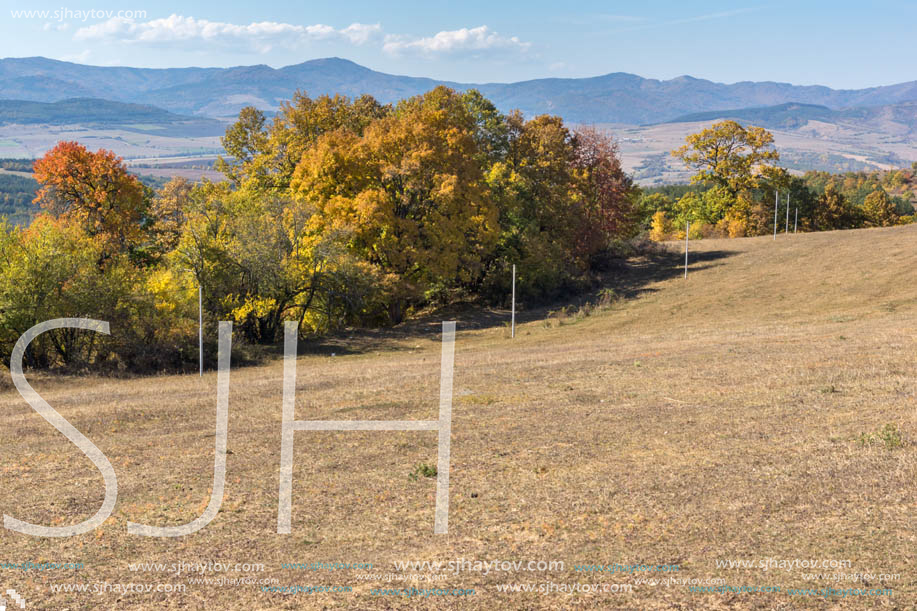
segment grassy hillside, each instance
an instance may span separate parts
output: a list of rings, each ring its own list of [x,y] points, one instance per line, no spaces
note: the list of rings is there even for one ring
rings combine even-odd
[[[109,457],[118,475],[120,497],[112,518],[94,533],[69,539],[38,539],[1,531],[7,559],[85,562],[81,571],[4,572],[5,583],[44,608],[370,608],[775,609],[912,608],[917,602],[912,575],[915,560],[917,449],[917,226],[694,243],[688,279],[683,279],[678,243],[668,255],[628,262],[612,286],[623,299],[589,316],[523,312],[515,341],[508,338],[505,311],[458,316],[452,436],[450,532],[433,536],[434,479],[409,477],[421,463],[436,464],[436,434],[428,432],[296,432],[292,535],[276,535],[282,380],[282,363],[232,370],[226,492],[221,513],[204,531],[173,541],[127,536],[126,521],[172,526],[190,521],[206,507],[213,474],[215,375],[126,380],[33,378],[35,388]],[[297,419],[436,419],[440,344],[435,319],[380,333],[357,334],[300,350]],[[96,468],[12,392],[0,393],[1,512],[40,524],[70,524],[88,518],[101,503],[103,487]],[[223,573],[207,577],[277,579],[276,585],[350,585],[352,592],[285,595],[260,591],[261,586],[189,585],[189,574],[129,572],[127,562],[209,561],[266,564],[263,574]],[[565,570],[520,572],[464,572],[433,583],[363,581],[360,575],[395,573],[394,560],[564,560]],[[106,582],[188,583],[186,594],[52,594],[50,584]],[[632,593],[500,593],[500,584],[633,584]],[[635,583],[643,577],[713,580],[732,586],[780,587],[780,593],[697,593],[684,585]],[[718,561],[850,560],[847,569],[718,569]],[[616,564],[678,564],[678,573],[637,575],[576,572],[574,565]],[[475,595],[432,599],[371,596],[371,588],[475,588]],[[788,595],[788,588],[827,589],[891,587],[891,596]],[[372,562],[373,570],[281,570],[281,562]],[[806,580],[805,573],[899,573],[899,580]]]
[[[27,124],[41,123],[50,125],[91,124],[171,123],[193,119],[171,113],[154,106],[135,104],[130,104],[90,98],[79,99],[75,98],[49,103],[20,100],[0,100],[0,123]]]

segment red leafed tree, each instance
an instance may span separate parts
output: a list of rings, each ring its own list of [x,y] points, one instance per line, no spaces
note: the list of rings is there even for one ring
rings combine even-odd
[[[87,234],[100,240],[109,253],[126,251],[139,242],[145,203],[143,186],[136,177],[129,174],[121,159],[111,151],[103,150],[94,153],[75,142],[60,142],[33,165],[35,177],[41,186],[35,200],[45,211],[65,221],[79,224]]]
[[[616,144],[610,136],[593,128],[588,127],[576,130],[574,141],[574,159],[573,164],[578,180],[578,193],[583,214],[584,223],[577,241],[577,249],[581,256],[595,253],[607,246],[610,239],[630,237],[635,225],[633,183],[622,169]]]

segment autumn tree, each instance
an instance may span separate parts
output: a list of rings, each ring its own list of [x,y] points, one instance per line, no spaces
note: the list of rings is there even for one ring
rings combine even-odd
[[[110,151],[103,150],[93,153],[77,142],[60,142],[43,157],[34,163],[35,178],[41,187],[34,200],[47,212],[65,221],[77,224],[91,237],[98,239],[103,245],[103,257],[115,252],[125,252],[138,245],[141,237],[141,224],[148,204],[144,187],[137,178],[130,174],[120,158]]]
[[[827,230],[852,228],[858,226],[860,219],[860,213],[836,187],[833,183],[828,183],[823,194],[818,199],[813,216],[812,222],[816,230],[822,231]]]
[[[342,129],[324,135],[304,156],[295,174],[293,186],[297,195],[317,208],[316,231],[345,230],[352,233],[349,248],[388,276],[392,320],[400,321],[410,303],[416,303],[431,290],[442,290],[473,283],[483,271],[483,261],[493,247],[498,234],[497,213],[488,196],[477,156],[478,151],[473,136],[473,121],[459,95],[443,86],[400,103],[392,114],[370,124],[362,136]]]
[[[779,154],[773,148],[773,135],[761,127],[745,127],[733,120],[725,120],[688,137],[684,146],[672,152],[673,156],[682,160],[688,168],[696,172],[692,179],[692,184],[702,182],[711,182],[726,189],[735,197],[741,191],[757,187],[767,168],[779,159]]]
[[[322,95],[312,100],[305,92],[296,91],[291,101],[282,103],[271,124],[267,124],[264,113],[252,107],[243,108],[237,121],[228,129],[223,139],[224,147],[234,160],[219,159],[217,166],[237,187],[245,184],[250,188],[270,189],[280,191],[288,189],[295,169],[305,152],[312,147],[323,134],[338,130],[344,130],[360,135],[370,123],[387,115],[391,109],[378,103],[372,96],[366,95],[353,99],[340,95]]]
[[[234,319],[245,339],[255,343],[272,343],[280,338],[284,320],[306,321],[312,329],[328,330],[344,322],[353,322],[366,311],[364,300],[371,291],[367,286],[373,279],[372,270],[361,267],[345,249],[346,240],[340,231],[311,232],[314,209],[305,201],[249,189],[231,190],[224,184],[205,183],[193,190],[184,212],[186,220],[171,261],[174,276],[192,275],[202,288],[205,309],[216,319]]]
[[[186,218],[186,213],[194,187],[193,183],[184,178],[176,177],[167,182],[156,194],[152,201],[150,212],[150,229],[156,249],[162,254],[173,251],[178,244]]]
[[[666,241],[670,239],[673,231],[672,223],[667,217],[665,211],[661,210],[657,210],[652,216],[651,226],[649,234],[650,239],[654,241]]]
[[[616,143],[607,133],[589,127],[576,130],[572,143],[574,154],[572,162],[576,177],[578,203],[582,209],[583,218],[577,242],[578,255],[587,258],[606,248],[612,239],[630,237],[638,227],[636,196],[631,179],[622,169]]]
[[[622,169],[613,139],[593,129],[570,130],[559,117],[504,114],[476,90],[459,93],[441,86],[425,94],[385,107],[370,97],[321,96],[313,99],[299,92],[270,119],[254,107],[244,108],[222,141],[229,156],[216,164],[229,180],[219,183],[172,180],[152,196],[110,151],[91,153],[77,143],[62,143],[36,164],[43,212],[28,230],[0,228],[0,352],[10,349],[12,339],[40,318],[82,315],[110,320],[119,333],[103,339],[63,331],[42,336],[31,354],[33,367],[88,361],[144,370],[180,368],[196,355],[197,289],[202,289],[206,322],[233,319],[241,337],[257,344],[278,342],[284,321],[297,320],[303,333],[321,333],[347,325],[372,325],[401,321],[414,310],[471,296],[499,302],[509,294],[510,267],[519,266],[518,294],[522,299],[553,297],[591,285],[609,247],[639,229],[635,188]]]
[[[863,212],[867,222],[870,226],[879,227],[884,227],[894,225],[898,222],[899,217],[896,206],[884,189],[878,187],[864,199]]]

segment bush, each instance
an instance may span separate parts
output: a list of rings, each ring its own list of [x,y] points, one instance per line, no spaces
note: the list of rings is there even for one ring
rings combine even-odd
[[[598,307],[609,307],[620,300],[620,296],[612,289],[607,287],[600,290],[598,296]]]
[[[4,366],[0,363],[0,391],[5,391],[14,388],[9,370]]]

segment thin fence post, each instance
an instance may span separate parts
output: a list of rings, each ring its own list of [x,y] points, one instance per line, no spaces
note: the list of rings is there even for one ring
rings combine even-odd
[[[775,190],[775,205],[774,226],[774,230],[773,239],[776,240],[777,230],[777,224],[779,201],[779,192]]]
[[[685,261],[684,278],[687,279],[688,265],[688,252],[689,232],[690,224],[689,220],[686,224],[685,249]]]
[[[515,300],[516,292],[515,288],[516,280],[516,266],[515,263],[512,267],[512,295],[511,334],[511,338],[515,338]]]
[[[787,196],[787,203],[786,218],[786,222],[785,233],[789,234],[788,233],[788,225],[789,213],[790,195],[788,191]]]
[[[199,374],[201,378],[203,374],[203,337],[202,314],[202,287],[199,280]]]
[[[798,208],[797,206],[795,210],[794,229],[794,234],[798,233],[797,232],[798,220]]]

